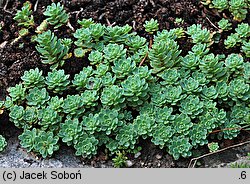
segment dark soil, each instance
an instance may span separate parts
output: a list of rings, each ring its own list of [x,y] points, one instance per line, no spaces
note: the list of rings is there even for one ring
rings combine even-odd
[[[169,29],[179,27],[185,28],[193,24],[201,24],[209,30],[214,31],[217,29],[214,25],[223,16],[229,16],[226,12],[219,14],[207,9],[197,0],[142,0],[138,1],[134,0],[70,0],[72,1],[61,0],[70,16],[70,23],[76,30],[79,26],[76,21],[83,18],[91,18],[96,21],[104,24],[121,25],[130,24],[140,35],[145,35],[143,27],[144,21],[152,18],[157,19],[160,24],[160,29]],[[48,66],[41,64],[39,56],[35,48],[35,44],[30,41],[31,35],[21,39],[15,44],[10,44],[18,35],[19,28],[13,18],[17,9],[20,9],[25,0],[9,0],[8,4],[3,8],[0,7],[0,22],[3,26],[0,36],[0,100],[3,100],[7,94],[6,89],[18,83],[25,70],[37,67],[41,69],[46,73],[49,69]],[[150,141],[141,142],[143,148],[139,157],[135,159],[132,155],[128,157],[133,163],[133,167],[186,167],[191,159],[182,159],[177,162],[163,150],[159,149],[150,143]],[[18,141],[17,136],[20,132],[8,119],[6,112],[0,116],[0,134],[3,134],[9,142],[9,152],[11,151],[10,147],[14,145],[16,151],[22,149],[16,144]],[[77,158],[76,165],[62,165],[65,167],[69,166],[80,167],[85,164],[95,167],[102,167],[103,163],[107,167],[112,166],[110,159],[104,153],[100,152],[98,157],[91,160],[84,160]],[[72,58],[65,64],[64,69],[67,73],[72,75],[80,71],[84,65],[83,61],[78,59]],[[52,2],[49,0],[39,1],[36,11],[33,14],[35,19],[36,27],[40,24],[44,18],[42,11]],[[222,34],[222,38],[220,42],[214,45],[211,49],[214,53],[229,53],[233,50],[223,50],[223,39],[228,35]],[[193,46],[186,37],[178,41],[184,55]],[[243,134],[239,138],[233,141],[225,142],[220,143],[221,148],[250,139],[247,133]],[[68,27],[64,26],[55,32],[61,37],[67,37],[73,32]],[[55,155],[55,158],[60,160],[60,152],[65,152],[74,159],[73,149],[62,145],[62,150]],[[197,152],[198,155],[207,153],[207,148],[200,148]],[[218,155],[217,159],[225,159],[221,162],[227,162],[232,160]],[[185,21],[180,24],[175,23],[175,18],[181,18]],[[34,7],[36,0],[30,0]],[[202,167],[208,163],[203,162]],[[35,32],[33,29],[30,35]],[[242,155],[247,154],[244,151]],[[250,18],[246,21],[250,22]],[[236,47],[235,51],[239,50]],[[2,4],[5,5],[6,1]],[[239,148],[238,152],[241,152]]]

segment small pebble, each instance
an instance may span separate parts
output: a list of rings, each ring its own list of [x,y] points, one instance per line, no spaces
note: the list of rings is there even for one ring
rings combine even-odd
[[[237,159],[238,158],[241,158],[241,155],[240,154],[236,154]]]
[[[139,152],[135,154],[134,157],[134,158],[138,158],[141,154],[141,152]]]
[[[160,160],[162,157],[162,155],[158,154],[156,155],[156,159]]]
[[[161,165],[161,163],[158,163],[157,166],[160,167]]]
[[[126,161],[126,166],[128,167],[132,167],[133,166],[133,162],[129,160]]]

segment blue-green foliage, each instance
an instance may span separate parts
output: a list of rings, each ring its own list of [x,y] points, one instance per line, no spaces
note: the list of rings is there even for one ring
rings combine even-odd
[[[44,62],[52,65],[53,70],[48,72],[46,77],[38,68],[27,71],[23,75],[21,83],[9,88],[9,94],[3,105],[9,112],[10,119],[15,125],[23,130],[23,134],[19,136],[22,146],[29,151],[35,151],[44,157],[51,156],[53,152],[59,149],[59,140],[75,148],[77,155],[89,158],[96,155],[99,147],[105,147],[113,154],[120,151],[135,149],[140,140],[147,139],[172,155],[175,159],[191,156],[193,148],[207,144],[211,134],[216,135],[220,138],[231,139],[237,136],[242,128],[250,128],[250,80],[250,66],[245,56],[237,53],[223,55],[211,53],[209,48],[213,42],[213,35],[208,29],[203,29],[201,25],[193,25],[187,28],[186,34],[193,44],[192,49],[185,54],[179,49],[178,40],[186,33],[179,29],[158,31],[158,22],[151,20],[145,24],[146,30],[152,39],[150,45],[146,38],[142,37],[131,31],[132,26],[105,26],[98,23],[94,23],[92,19],[79,20],[80,28],[73,33],[76,48],[75,53],[81,52],[83,62],[90,63],[72,76],[65,74],[64,70],[56,70],[57,67],[62,65],[70,48],[70,41],[59,39],[50,31],[45,32],[37,37],[38,44],[37,49],[41,54]],[[247,39],[249,28],[243,23],[236,29],[237,37],[241,40]],[[218,1],[213,1],[213,5],[224,11],[224,7],[233,6],[228,3],[220,5]],[[242,49],[248,57],[248,42],[245,42]]]
[[[223,12],[221,11],[228,10],[232,15],[234,20],[241,22],[243,20],[247,17],[247,14],[250,6],[249,1],[250,0],[213,0],[211,1],[203,0],[201,1],[206,1],[202,4],[209,5],[210,8],[213,8],[218,10],[218,12]]]
[[[34,18],[32,14],[32,9],[31,11],[32,6],[30,2],[28,1],[26,1],[23,5],[22,9],[21,10],[17,10],[17,13],[16,13],[14,18],[13,19],[18,22],[18,25],[21,26],[28,28],[34,26]]]
[[[59,3],[61,2],[56,3],[52,3],[51,5],[47,6],[46,11],[45,10],[44,15],[48,18],[46,19],[49,24],[53,25],[55,29],[58,28],[64,24],[66,24],[68,22],[69,16],[64,9],[64,6]]]
[[[2,152],[5,148],[7,145],[7,143],[5,139],[1,134],[0,136],[0,152]]]
[[[241,46],[242,51],[245,53],[246,57],[249,57],[250,48],[249,44],[250,32],[250,25],[247,23],[239,23],[235,29],[235,33],[231,33],[224,41],[224,44],[227,49],[229,49],[237,46]]]
[[[56,35],[55,37],[55,34],[49,30],[39,35],[38,35],[36,39],[36,40],[38,43],[38,45],[36,47],[37,51],[41,54],[42,62],[42,63],[51,65],[51,69],[54,69],[64,64],[64,59],[67,55],[69,50],[70,45],[64,43],[63,39],[58,39]]]

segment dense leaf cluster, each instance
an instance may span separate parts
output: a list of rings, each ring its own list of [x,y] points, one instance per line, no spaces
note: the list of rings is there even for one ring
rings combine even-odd
[[[5,148],[7,145],[7,143],[5,139],[1,134],[0,136],[0,152],[2,152]]]
[[[250,5],[249,0],[202,0],[203,4],[208,5],[209,5],[210,8],[214,8],[218,10],[218,12],[221,12],[227,10],[232,14],[234,20],[240,21],[244,20],[247,16]]]
[[[52,71],[45,76],[38,68],[24,72],[21,83],[8,89],[9,94],[4,103],[5,108],[10,111],[9,115],[12,122],[18,127],[24,130],[20,137],[21,145],[29,151],[35,151],[44,157],[51,156],[53,152],[59,149],[59,140],[75,148],[76,154],[85,157],[91,157],[97,153],[99,147],[105,147],[112,154],[127,150],[134,150],[141,139],[149,139],[154,144],[164,149],[176,159],[192,156],[192,150],[200,146],[209,144],[209,138],[219,138],[232,139],[238,135],[242,127],[250,127],[250,67],[244,55],[234,53],[226,55],[210,53],[210,46],[214,43],[213,33],[199,25],[193,25],[187,28],[186,32],[182,29],[175,29],[158,31],[158,23],[154,20],[146,21],[145,27],[152,40],[149,41],[145,38],[132,31],[132,27],[128,25],[122,26],[105,26],[99,23],[94,23],[92,19],[85,19],[78,21],[80,28],[75,31],[73,43],[76,48],[74,52],[76,57],[84,57],[90,64],[74,76],[70,76],[60,69],[70,48],[71,41],[55,37],[53,32],[49,30],[37,35],[37,50],[41,55],[45,64],[52,64]],[[186,54],[182,54],[177,41],[185,34],[193,44],[192,49]],[[249,36],[243,23],[236,31],[242,37]]]

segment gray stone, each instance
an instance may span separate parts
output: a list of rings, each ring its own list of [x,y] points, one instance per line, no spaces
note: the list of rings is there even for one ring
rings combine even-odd
[[[141,154],[141,152],[139,152],[135,154],[134,157],[134,158],[138,158]]]
[[[160,160],[162,157],[162,155],[158,154],[156,155],[156,159]]]
[[[127,167],[131,167],[135,164],[131,161],[129,160],[126,160],[126,163],[125,163]]]

